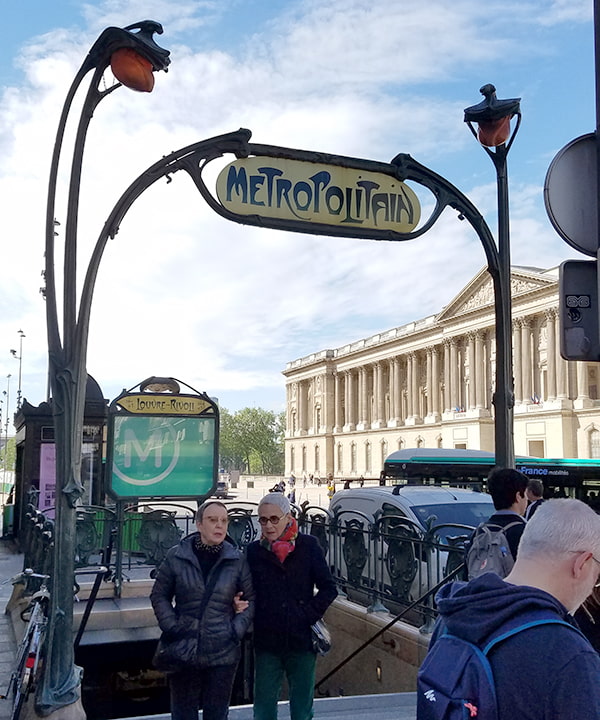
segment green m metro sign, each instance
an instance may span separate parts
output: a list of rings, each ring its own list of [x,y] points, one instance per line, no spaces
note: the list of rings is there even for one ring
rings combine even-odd
[[[195,499],[208,496],[215,490],[218,474],[218,406],[206,394],[190,395],[140,392],[123,394],[111,403],[109,416],[107,461],[108,473],[108,493],[120,500],[134,500],[141,497],[181,499]]]

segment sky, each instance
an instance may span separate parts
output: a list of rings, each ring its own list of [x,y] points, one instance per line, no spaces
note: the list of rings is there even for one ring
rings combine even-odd
[[[500,98],[521,98],[522,124],[508,157],[512,265],[552,268],[568,258],[585,258],[561,239],[548,220],[542,195],[550,162],[564,145],[596,128],[592,0],[178,0],[22,0],[18,4],[3,0],[3,50],[0,56],[0,196],[2,239],[0,261],[0,387],[4,424],[14,411],[21,365],[23,397],[35,406],[47,398],[46,308],[43,296],[44,232],[49,166],[59,117],[68,89],[92,44],[104,28],[153,18],[165,27],[157,42],[172,53],[168,72],[156,73],[153,93],[137,93],[122,87],[105,97],[95,110],[85,147],[78,225],[78,292],[96,240],[116,200],[141,172],[165,155],[189,144],[243,127],[252,130],[252,141],[387,162],[403,151],[444,177],[472,200],[496,233],[496,184],[494,167],[463,121],[463,109],[481,101],[480,86],[493,82]],[[448,210],[423,237],[403,243],[315,236],[248,227],[229,222],[211,210],[184,172],[151,187],[136,201],[105,250],[95,287],[86,366],[109,401],[152,375],[171,376],[215,398],[231,412],[246,407],[285,409],[285,364],[310,353],[343,345],[441,311],[486,264],[481,244],[471,227]],[[69,153],[80,107],[75,103],[65,142],[56,205],[57,233],[56,273],[62,293],[62,249]],[[107,88],[115,82],[109,69],[103,80]],[[19,361],[19,329],[25,334]],[[84,80],[78,103],[90,81]]]

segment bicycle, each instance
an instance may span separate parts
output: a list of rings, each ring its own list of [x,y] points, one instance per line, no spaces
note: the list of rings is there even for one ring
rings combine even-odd
[[[6,693],[0,696],[1,699],[9,699],[12,692],[12,707],[10,720],[18,720],[23,706],[28,696],[32,692],[39,669],[43,644],[47,621],[48,608],[50,595],[46,583],[50,576],[36,573],[28,568],[10,580],[14,584],[32,578],[37,578],[43,580],[39,590],[32,595],[29,604],[21,613],[21,618],[27,622],[26,628],[17,650],[16,663],[15,669],[11,675]]]

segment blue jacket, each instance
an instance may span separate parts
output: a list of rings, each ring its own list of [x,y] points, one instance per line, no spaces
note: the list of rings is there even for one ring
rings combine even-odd
[[[506,639],[493,649],[488,657],[494,676],[498,699],[500,720],[600,720],[600,656],[580,633],[563,626],[550,624],[532,627]],[[432,645],[444,626],[451,633],[479,646],[503,630],[540,618],[556,618],[577,625],[563,605],[550,594],[532,587],[511,585],[490,572],[468,583],[452,583],[443,587],[436,597],[440,618],[432,636]]]
[[[199,562],[193,549],[193,543],[198,534],[194,533],[181,540],[179,544],[170,549],[159,569],[150,597],[152,605],[160,627],[168,641],[178,641],[182,656],[194,666],[210,666],[236,664],[240,656],[240,644],[251,623],[254,607],[254,597],[249,569],[245,559],[232,544],[225,542],[217,560],[209,574],[209,578],[217,571],[218,578],[200,622],[198,615],[205,589],[205,581]],[[233,607],[233,597],[239,591],[243,592],[243,598],[251,603],[244,612],[235,614]]]
[[[277,653],[284,653],[288,651],[312,651],[310,626],[323,615],[337,595],[337,589],[320,546],[314,537],[299,533],[295,542],[295,548],[281,564],[276,556],[257,541],[248,546],[247,557],[251,572],[255,594],[254,643],[256,649]]]

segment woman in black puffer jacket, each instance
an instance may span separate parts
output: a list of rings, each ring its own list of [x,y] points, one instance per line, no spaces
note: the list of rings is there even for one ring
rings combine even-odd
[[[175,648],[179,668],[169,673],[171,701],[172,720],[197,720],[199,708],[203,709],[203,720],[226,720],[235,673],[240,657],[240,644],[251,623],[254,609],[254,596],[249,568],[241,553],[226,540],[228,518],[226,506],[221,502],[207,501],[198,510],[196,520],[198,532],[188,536],[169,551],[159,570],[150,598],[162,633],[161,643]]]

